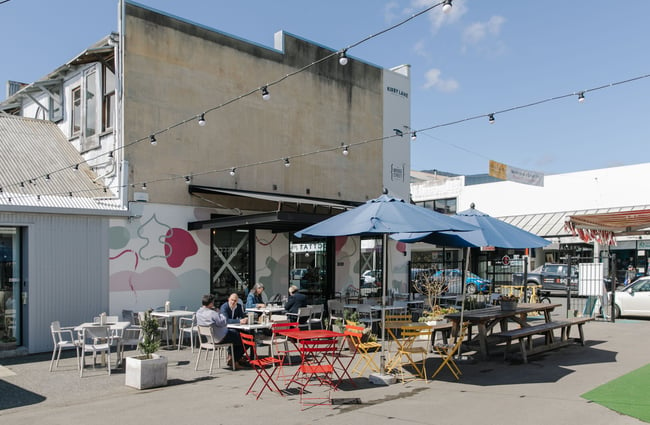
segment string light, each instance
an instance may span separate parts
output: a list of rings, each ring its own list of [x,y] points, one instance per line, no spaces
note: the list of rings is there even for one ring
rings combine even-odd
[[[263,86],[261,89],[262,97],[265,100],[269,100],[270,98],[270,94],[267,86]]]
[[[452,0],[445,0],[443,3],[442,10],[444,13],[448,13],[451,11],[452,7]]]
[[[45,180],[49,182],[51,179],[50,174],[47,174],[45,178]]]
[[[190,184],[192,179],[191,180],[191,176],[187,175],[189,176],[185,176],[185,180],[186,184],[190,185],[188,184]]]
[[[73,170],[74,171],[78,171],[79,169],[79,165],[78,163],[74,165]]]
[[[344,145],[344,147],[342,151],[342,155],[344,156],[348,156],[349,152],[349,147],[348,145]]]
[[[153,135],[150,135],[150,143],[152,146],[156,146],[157,145],[157,141],[155,135],[151,134]]]
[[[24,182],[20,182],[20,187],[22,188],[26,187],[24,185]]]
[[[291,165],[289,158],[285,158],[284,161],[284,166],[287,168],[289,168]]]
[[[201,113],[199,118],[198,119],[198,125],[201,126],[205,126],[206,124],[206,122],[204,114],[205,113]]]
[[[232,176],[235,176],[236,172],[236,168],[234,167],[233,166],[230,170],[229,174]]]
[[[346,54],[347,48],[339,53],[339,64],[343,66],[347,65],[348,61],[348,58]]]
[[[488,116],[488,120],[490,124],[494,124],[495,120],[494,114],[492,113],[491,112]]]
[[[114,152],[112,151],[110,151],[108,155],[108,157],[112,159],[113,157],[114,159]]]
[[[392,130],[394,131],[396,136],[402,137],[403,135],[403,131],[399,129],[395,128]]]
[[[143,183],[142,184],[141,189],[143,190],[147,190],[147,183],[145,182]]]
[[[417,135],[416,131],[413,131],[411,134],[411,139],[412,141],[416,141],[417,137]]]
[[[578,102],[583,103],[585,100],[584,92],[582,91],[578,93]]]

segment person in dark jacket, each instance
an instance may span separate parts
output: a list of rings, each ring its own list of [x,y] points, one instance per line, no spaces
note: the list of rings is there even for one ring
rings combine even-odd
[[[307,298],[303,293],[298,292],[298,288],[293,284],[289,289],[289,296],[287,301],[284,306],[285,309],[288,314],[297,314],[300,307],[307,307]]]
[[[234,293],[229,296],[228,301],[222,304],[220,308],[221,313],[226,317],[228,323],[237,323],[246,324],[248,320],[245,314],[242,306],[239,302],[238,294]]]

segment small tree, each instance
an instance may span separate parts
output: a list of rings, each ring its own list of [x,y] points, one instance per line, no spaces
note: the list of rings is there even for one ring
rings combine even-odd
[[[447,286],[443,279],[437,279],[433,277],[432,273],[424,272],[419,274],[413,283],[414,290],[425,297],[429,310],[433,312],[439,304],[441,294],[445,292],[447,288]]]
[[[158,329],[159,325],[157,320],[151,315],[151,309],[150,311],[145,312],[143,320],[140,323],[143,335],[143,340],[137,345],[140,351],[147,359],[151,359],[153,354],[160,348],[160,337]]]

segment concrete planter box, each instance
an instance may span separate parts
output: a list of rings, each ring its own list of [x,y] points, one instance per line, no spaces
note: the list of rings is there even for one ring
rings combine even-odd
[[[144,389],[158,387],[167,385],[167,372],[168,358],[153,354],[153,358],[147,360],[145,356],[126,357],[125,381],[125,385],[139,389]]]

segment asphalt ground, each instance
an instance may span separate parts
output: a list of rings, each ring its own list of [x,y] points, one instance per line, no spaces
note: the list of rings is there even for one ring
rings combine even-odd
[[[406,424],[562,424],[579,423],[620,425],[645,423],[583,399],[580,395],[600,385],[647,364],[650,320],[619,320],[615,323],[594,320],[585,325],[586,347],[576,344],[532,357],[527,365],[517,361],[504,361],[502,353],[495,349],[486,361],[473,360],[472,351],[463,352],[468,359],[459,363],[463,374],[458,382],[447,369],[430,382],[414,381],[383,386],[371,384],[366,376],[355,379],[356,388],[346,382],[332,395],[336,405],[302,409],[296,392],[282,396],[266,391],[258,400],[245,392],[255,376],[253,369],[231,370],[220,367],[208,375],[207,364],[202,358],[198,371],[194,370],[196,355],[189,349],[159,351],[169,359],[167,387],[139,390],[124,386],[124,369],[115,369],[109,377],[104,368],[86,368],[83,379],[79,377],[73,352],[68,353],[54,372],[49,372],[50,353],[0,359],[0,424],[140,424],[144,422],[159,424],[183,424],[204,421],[214,424],[362,424],[373,423]],[[440,361],[432,355],[426,362],[429,375],[435,370]],[[563,318],[564,312],[561,307],[552,314],[556,319]]]

